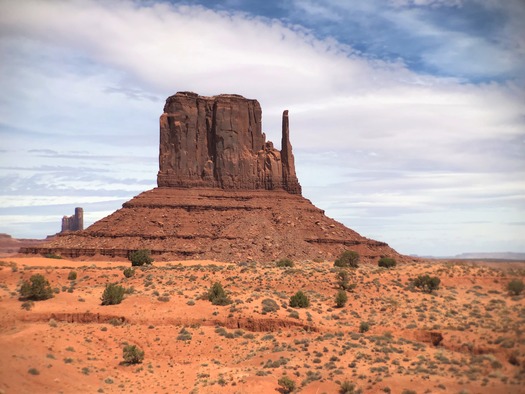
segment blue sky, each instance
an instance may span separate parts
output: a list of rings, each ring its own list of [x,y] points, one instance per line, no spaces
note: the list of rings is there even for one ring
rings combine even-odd
[[[243,1],[15,1],[0,0],[0,231],[19,237],[42,237],[59,231],[61,215],[72,214],[75,206],[84,206],[87,225],[113,212],[133,196],[155,186],[158,167],[158,121],[166,96],[189,89],[203,95],[235,93],[260,100],[263,110],[263,128],[270,140],[280,144],[280,115],[285,108],[290,111],[291,137],[304,196],[336,219],[365,236],[385,241],[403,254],[448,255],[464,252],[525,251],[525,4],[519,0],[382,0],[354,1],[333,0]]]

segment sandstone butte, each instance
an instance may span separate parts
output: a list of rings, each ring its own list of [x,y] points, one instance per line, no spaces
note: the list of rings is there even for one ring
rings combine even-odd
[[[140,194],[124,204],[121,209],[95,223],[83,231],[61,233],[50,242],[34,247],[22,248],[21,253],[36,254],[52,253],[71,258],[94,256],[119,257],[126,258],[132,250],[149,249],[156,260],[205,259],[232,262],[248,260],[269,261],[280,258],[323,260],[333,259],[345,250],[356,250],[364,260],[374,261],[383,256],[403,258],[385,243],[366,238],[327,216],[304,197],[296,173],[289,133],[288,111],[283,112],[281,150],[277,150],[262,131],[262,110],[258,101],[231,94],[206,97],[189,92],[179,92],[167,99],[160,120],[160,141],[158,187]]]

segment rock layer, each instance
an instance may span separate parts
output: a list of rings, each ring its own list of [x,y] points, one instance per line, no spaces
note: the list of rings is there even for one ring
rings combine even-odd
[[[84,231],[60,235],[44,247],[25,251],[36,253],[53,253],[72,258],[97,254],[115,257],[127,257],[129,252],[138,249],[150,249],[156,259],[212,259],[220,261],[241,261],[245,260],[268,261],[285,257],[295,259],[333,259],[346,249],[356,250],[364,259],[373,260],[386,255],[398,255],[385,243],[367,239],[327,216],[304,197],[281,190],[232,191],[215,188],[156,188],[142,193],[124,204],[121,209],[94,224]]]
[[[289,139],[288,116],[287,110],[283,113],[282,151],[275,149],[262,131],[261,107],[257,100],[250,100],[238,95],[220,95],[206,98],[190,92],[180,92],[167,99],[160,121],[160,140],[159,169],[157,180],[159,187],[216,187],[224,189],[270,190],[283,189],[294,194],[301,194],[301,188],[295,172],[293,153]]]

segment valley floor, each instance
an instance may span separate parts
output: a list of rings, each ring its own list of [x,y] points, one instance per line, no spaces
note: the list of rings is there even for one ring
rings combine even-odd
[[[58,259],[11,257],[0,261],[0,393],[113,393],[278,393],[278,379],[286,375],[295,382],[298,393],[337,393],[342,382],[350,382],[365,393],[525,393],[525,297],[508,295],[506,285],[512,279],[525,279],[525,263],[506,266],[440,262],[403,263],[389,270],[366,264],[349,271],[351,283],[355,284],[344,307],[336,308],[335,301],[338,285],[333,262],[297,262],[290,268],[252,262],[233,264],[204,261],[154,263],[151,267],[137,268],[134,277],[126,278],[122,273],[131,263],[122,261],[73,261]],[[56,293],[53,298],[22,307],[18,290],[22,281],[37,273],[44,274]],[[102,307],[101,296],[107,283],[117,283],[130,290],[121,304]],[[441,287],[431,294],[413,290],[409,280],[423,274],[440,277]],[[233,302],[226,306],[213,306],[204,296],[215,281],[222,284]],[[144,362],[134,365],[123,365],[122,350],[126,344],[137,345],[145,351]],[[311,299],[309,308],[288,307],[290,296],[300,289]],[[266,312],[265,305],[276,305],[266,299],[274,299],[279,310]],[[72,270],[77,274],[76,280],[67,280]]]

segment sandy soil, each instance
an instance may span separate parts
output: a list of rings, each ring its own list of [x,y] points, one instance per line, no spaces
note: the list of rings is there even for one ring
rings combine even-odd
[[[344,308],[336,308],[334,300],[338,288],[333,263],[296,262],[294,268],[278,268],[273,264],[242,263],[232,264],[204,261],[154,263],[152,267],[137,269],[133,277],[125,278],[122,271],[131,264],[125,261],[74,261],[59,259],[10,257],[3,259],[0,265],[0,393],[76,393],[80,392],[175,393],[278,393],[278,378],[286,375],[296,382],[299,393],[338,393],[342,381],[352,382],[365,393],[401,393],[406,390],[422,393],[525,393],[524,296],[509,296],[504,288],[512,278],[525,278],[525,263],[507,266],[438,262],[400,265],[390,271],[366,264],[350,271],[351,282],[357,284]],[[48,279],[55,291],[53,299],[35,302],[29,310],[23,310],[18,291],[21,282],[39,272]],[[102,307],[100,298],[107,283],[118,283],[132,289],[121,304]],[[441,288],[430,295],[410,288],[408,280],[420,274],[429,274],[441,278]],[[215,281],[221,282],[234,302],[230,306],[215,306],[202,297]],[[127,344],[137,345],[145,351],[144,362],[134,365],[123,365],[122,348]],[[289,298],[298,290],[304,290],[311,302],[307,309],[288,308]],[[261,302],[271,298],[280,306],[278,311],[265,313]],[[359,333],[361,322],[369,322],[370,331]],[[77,280],[67,280],[71,271],[77,272]],[[436,347],[432,342],[440,334],[443,339]]]

